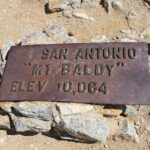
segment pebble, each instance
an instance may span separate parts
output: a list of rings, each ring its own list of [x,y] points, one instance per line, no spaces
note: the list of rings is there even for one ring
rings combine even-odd
[[[60,0],[49,0],[48,5],[48,9],[49,13],[59,12],[62,11],[67,8],[68,3],[66,2],[68,1]]]
[[[122,137],[122,138],[130,141],[130,140],[136,143],[139,143],[139,138],[137,134],[136,130],[133,123],[126,120],[124,120],[122,124],[122,126],[121,131],[119,136]]]
[[[113,0],[112,2],[112,6],[115,10],[119,11],[123,11],[124,9],[123,5],[120,1],[116,0]]]
[[[71,18],[72,16],[72,11],[70,10],[64,10],[62,13],[63,16],[67,18]]]
[[[21,45],[28,45],[43,44],[49,44],[54,42],[49,38],[48,37],[46,33],[40,32],[34,32],[32,33],[31,33],[27,35],[22,37],[21,40]]]
[[[78,43],[78,41],[76,37],[72,36],[71,36],[63,43]]]
[[[96,20],[92,17],[89,17],[88,15],[84,13],[74,12],[72,15],[76,18],[82,19],[85,20],[95,21]]]
[[[146,38],[150,39],[150,28],[145,28],[142,33],[142,35]]]
[[[138,110],[137,106],[127,105],[125,105],[125,111],[122,113],[126,116],[130,116],[128,117],[135,116],[138,114]]]
[[[64,26],[59,24],[51,23],[52,24],[48,24],[44,29],[45,33],[52,39],[57,42],[60,43],[64,42],[67,38],[68,40],[69,35],[68,37],[68,33],[65,27]]]

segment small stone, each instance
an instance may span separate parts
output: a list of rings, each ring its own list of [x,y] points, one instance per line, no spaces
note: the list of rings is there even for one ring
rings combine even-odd
[[[122,125],[121,132],[119,136],[123,138],[123,139],[130,140],[134,142],[139,143],[139,138],[137,134],[135,129],[134,124],[126,120],[124,120]]]
[[[17,104],[16,102],[14,106],[13,104],[13,107],[15,110],[16,111],[20,114],[27,117],[37,118],[41,120],[45,120],[47,121],[52,120],[52,106],[51,106],[46,103],[39,103],[41,102],[37,103],[39,102],[34,103],[30,102],[17,102]]]
[[[51,13],[58,12],[62,11],[67,8],[68,3],[66,1],[62,0],[61,1],[59,0],[49,0],[48,4],[49,12]]]
[[[72,36],[71,36],[63,43],[78,43],[78,41],[76,37]]]
[[[120,1],[116,0],[113,0],[112,2],[112,6],[115,10],[119,11],[123,11],[124,9],[123,5]]]
[[[57,103],[56,106],[60,112],[61,115],[68,115],[79,114],[91,111],[93,108],[93,106],[88,104],[84,104],[70,103]]]
[[[109,42],[108,38],[104,35],[100,36],[97,36],[91,39],[92,44],[93,43],[96,43]]]
[[[72,139],[80,139],[80,141],[94,142],[99,141],[103,143],[105,142],[108,136],[110,131],[109,126],[106,119],[103,117],[96,114],[89,113],[85,113],[83,114],[69,115],[61,116],[62,122],[58,125],[60,126],[55,127],[55,130],[60,131],[56,129],[61,129],[61,131],[65,131],[68,135],[70,135]]]
[[[103,109],[103,112],[102,113],[104,117],[117,117],[121,115],[122,114],[122,110],[120,109],[115,109],[111,108],[113,109]]]
[[[95,21],[96,20],[92,17],[89,17],[87,14],[83,13],[76,12],[72,14],[75,18],[77,18],[85,20]]]
[[[50,131],[51,130],[51,126],[52,122],[50,121],[44,121],[32,118],[18,117],[17,117],[13,115],[11,115],[14,126],[16,131],[19,132],[28,132],[26,131],[33,132],[46,132],[46,133]]]
[[[42,44],[48,44],[53,43],[48,37],[46,34],[47,33],[39,32],[34,32],[32,33],[27,35],[23,37],[22,37],[21,41],[21,45],[27,45]]]
[[[125,105],[125,111],[122,113],[126,116],[136,116],[138,113],[138,108],[135,106],[129,105]]]
[[[4,116],[0,115],[0,128],[3,129],[10,129],[10,121],[8,116],[6,115]]]
[[[69,18],[73,17],[72,16],[72,11],[70,10],[64,10],[62,13],[63,16]]]
[[[52,23],[48,25],[47,25],[44,30],[48,36],[54,40],[55,41],[61,43],[65,41],[69,36],[68,37],[68,33],[66,29],[63,25]]]
[[[81,0],[67,0],[69,5],[71,5],[73,8],[80,7],[81,3]]]
[[[143,30],[142,34],[145,38],[149,38],[150,40],[150,28],[147,28]]]
[[[81,0],[81,4],[83,5],[90,6],[94,5],[95,0]]]

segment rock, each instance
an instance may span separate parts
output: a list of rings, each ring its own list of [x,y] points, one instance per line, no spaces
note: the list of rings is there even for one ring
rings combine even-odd
[[[64,10],[62,13],[63,16],[69,18],[73,17],[72,16],[72,11],[70,10]]]
[[[78,41],[76,37],[72,36],[71,36],[63,43],[78,43]]]
[[[128,116],[136,116],[138,113],[138,107],[130,105],[125,105],[125,109],[123,113],[123,115]]]
[[[91,39],[92,44],[93,43],[96,43],[109,42],[108,38],[104,35],[100,36],[97,36]]]
[[[123,11],[124,9],[123,5],[120,1],[116,0],[113,0],[112,2],[112,6],[115,10],[119,11]]]
[[[69,5],[71,5],[73,8],[80,7],[81,3],[81,0],[67,0]]]
[[[111,12],[112,4],[112,0],[101,0],[100,3],[105,9],[109,15]]]
[[[41,120],[45,120],[48,121],[52,120],[52,106],[51,106],[46,103],[39,103],[41,102],[37,103],[39,102],[34,103],[28,102],[16,102],[18,103],[14,103],[16,104],[12,106],[15,110],[15,111],[24,116],[28,117],[37,118]]]
[[[46,33],[50,38],[54,39],[54,41],[61,43],[65,41],[69,36],[68,37],[68,33],[66,29],[63,25],[52,23],[48,25],[47,25],[44,30]]]
[[[47,35],[45,34],[47,33],[39,32],[34,32],[30,34],[23,37],[22,37],[21,41],[21,45],[27,45],[42,44],[48,44],[53,43],[53,41],[49,39]]]
[[[0,128],[3,129],[10,129],[10,121],[8,116],[6,115],[4,116],[0,115]]]
[[[29,132],[27,131],[32,132],[46,132],[46,133],[50,131],[51,130],[51,126],[52,122],[50,121],[44,121],[32,118],[18,117],[17,117],[13,115],[11,115],[12,119],[16,132]]]
[[[134,124],[126,120],[124,120],[122,126],[121,131],[119,136],[123,138],[123,139],[130,140],[134,142],[139,143],[139,138],[137,134],[135,129]]]
[[[79,114],[88,112],[92,110],[93,108],[93,106],[92,105],[84,104],[70,103],[57,103],[56,106],[60,112],[61,115],[68,115]]]
[[[48,9],[50,10],[47,10],[51,13],[63,11],[65,9],[66,9],[68,4],[67,1],[61,0],[49,0],[48,5]]]
[[[60,124],[54,128],[58,131],[57,133],[59,133],[59,128],[60,130],[60,131],[64,131],[74,139],[80,139],[80,141],[94,142],[99,141],[103,143],[105,142],[108,136],[110,131],[109,126],[106,119],[103,117],[96,114],[88,113],[83,113],[85,114],[67,115],[62,115],[61,118],[62,119]]]
[[[117,117],[121,115],[122,114],[122,110],[120,109],[115,109],[111,108],[113,109],[103,109],[103,112],[102,113],[104,117]]]
[[[129,30],[122,30],[121,32],[124,38],[126,38],[130,40],[138,40],[140,36],[138,36],[140,35],[136,33]]]
[[[89,17],[88,15],[84,13],[74,12],[72,15],[76,18],[82,19],[85,20],[95,21],[96,20],[92,17]]]
[[[83,5],[90,6],[94,5],[95,0],[81,0],[81,4]]]
[[[149,38],[150,40],[150,28],[147,28],[143,30],[142,34],[145,38]]]

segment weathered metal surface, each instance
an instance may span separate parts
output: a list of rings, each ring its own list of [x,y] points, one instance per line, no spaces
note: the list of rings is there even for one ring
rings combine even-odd
[[[0,90],[0,101],[40,100],[59,101],[67,101],[88,103],[111,104],[150,104],[150,79],[148,63],[148,45],[145,43],[96,43],[94,44],[61,44],[47,45],[25,46],[12,47],[9,53],[6,67],[4,73]]]

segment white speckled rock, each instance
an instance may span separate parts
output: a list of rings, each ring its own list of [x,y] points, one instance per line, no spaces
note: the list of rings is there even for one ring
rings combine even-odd
[[[51,129],[51,123],[52,125],[51,121],[44,121],[32,118],[19,117],[13,116],[15,115],[11,115],[12,119],[16,132],[28,132],[26,131],[35,132],[49,132]]]
[[[51,106],[46,103],[42,103],[38,102],[34,103],[30,102],[16,102],[18,103],[14,103],[16,104],[12,106],[15,110],[15,111],[24,116],[28,117],[37,118],[41,120],[52,120],[52,106]]]
[[[61,43],[65,41],[69,36],[68,37],[68,33],[66,29],[63,25],[52,23],[48,25],[47,25],[44,30],[48,36],[54,40],[55,41],[59,43]]]
[[[78,41],[76,37],[72,36],[71,36],[63,43],[78,43]]]
[[[72,136],[73,139],[80,139],[81,141],[85,141],[94,142],[99,141],[103,143],[105,142],[108,136],[110,131],[109,126],[106,119],[103,117],[96,114],[90,113],[85,113],[83,114],[73,115],[69,115],[61,116],[61,122],[55,130],[57,130],[58,132],[59,134],[59,130],[56,129],[58,128],[59,129],[62,131],[65,131],[68,135]],[[66,137],[61,137],[64,138]]]
[[[122,129],[121,127],[120,135],[118,135],[124,139],[129,140],[130,140],[134,142],[139,143],[139,138],[137,134],[135,129],[134,124],[126,120],[124,120],[122,124]]]

